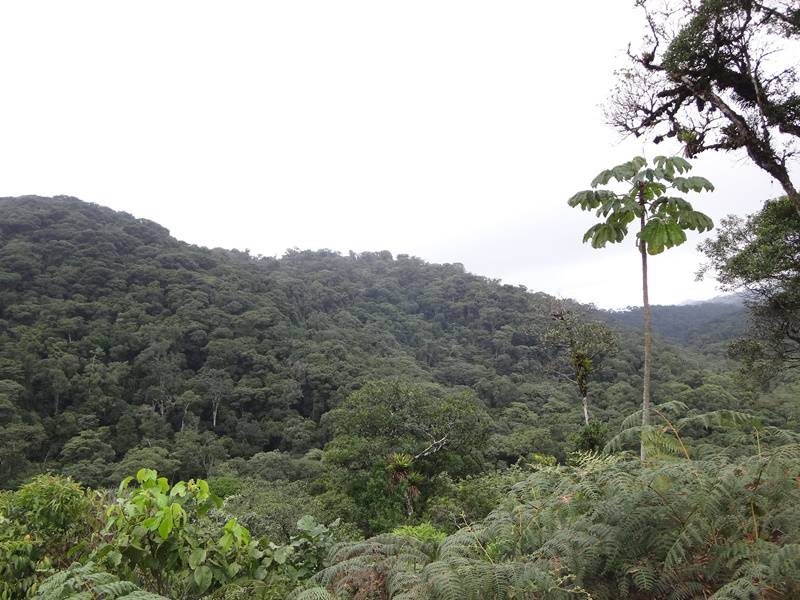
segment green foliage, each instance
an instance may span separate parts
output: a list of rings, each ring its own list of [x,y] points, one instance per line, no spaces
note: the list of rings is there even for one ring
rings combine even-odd
[[[272,561],[271,553],[259,549],[257,542],[251,541],[249,531],[231,518],[225,523],[217,540],[215,531],[203,526],[201,519],[212,509],[220,507],[221,501],[211,494],[208,483],[203,480],[180,482],[171,487],[165,478],[159,478],[152,469],[139,469],[135,479],[136,485],[131,489],[132,476],[127,478],[119,485],[118,500],[107,509],[107,521],[103,533],[110,535],[110,541],[101,545],[95,554],[96,559],[128,577],[139,577],[150,588],[162,593],[172,590],[197,597],[234,579],[242,573],[254,573],[259,568],[266,569]]]
[[[500,504],[513,486],[527,477],[529,469],[516,466],[504,469],[488,472],[479,476],[472,476],[456,481],[443,473],[435,481],[435,493],[427,503],[425,516],[435,527],[451,533],[469,523],[483,519]],[[554,457],[542,457],[550,465],[555,465]],[[537,456],[533,456],[532,460],[537,460]]]
[[[326,415],[326,421],[333,431],[334,439],[326,449],[326,458],[349,468],[369,468],[386,460],[392,455],[403,458],[408,467],[414,462],[422,459],[445,460],[460,451],[473,452],[479,450],[484,440],[488,423],[488,415],[474,396],[468,392],[448,393],[437,386],[425,386],[401,380],[373,381],[349,396],[343,404]]]
[[[424,543],[436,543],[440,542],[447,537],[446,532],[438,529],[428,522],[424,522],[417,525],[407,525],[394,529],[391,534],[401,537],[412,538]]]
[[[225,499],[224,512],[233,516],[250,530],[251,534],[258,537],[266,537],[277,543],[287,543],[296,532],[296,524],[304,515],[309,515],[322,522],[332,521],[337,517],[330,514],[318,497],[313,496],[310,492],[308,484],[302,481],[290,481],[280,480],[267,483],[261,480],[248,480],[240,483],[237,492]],[[214,480],[210,480],[210,486],[214,489]]]
[[[608,439],[608,425],[595,421],[581,428],[579,432],[573,435],[571,439],[575,450],[580,452],[599,451],[605,446]]]
[[[467,427],[461,442],[451,435],[446,446],[413,467],[429,481],[444,469],[459,478],[539,452],[565,460],[580,414],[571,383],[557,378],[563,358],[545,344],[553,298],[465,273],[461,265],[432,265],[411,257],[377,253],[289,252],[279,260],[179,243],[158,225],[70,198],[0,199],[0,253],[4,270],[17,276],[0,290],[0,486],[12,488],[45,467],[68,473],[85,484],[112,485],[140,467],[152,468],[172,480],[227,474],[230,467],[243,477],[309,481],[309,493],[343,509],[346,521],[367,521],[352,505],[367,506],[367,497],[341,490],[339,465],[364,459],[364,470],[383,469],[390,452],[420,453],[424,432],[410,431],[397,447],[379,442],[375,431],[352,436],[323,417],[370,381],[406,381],[430,391],[428,399],[457,412],[472,405],[483,426]],[[617,353],[596,364],[589,384],[593,419],[614,423],[634,409],[641,361],[632,336],[622,336]],[[654,385],[675,381],[694,388],[726,366],[697,353],[664,347],[670,369],[654,373]],[[397,490],[398,507],[388,508],[379,530],[391,530],[406,511],[402,490]],[[372,482],[361,479],[356,485],[369,491],[369,502],[387,495],[385,471]],[[333,441],[325,460],[304,456]],[[415,510],[423,510],[429,490],[424,484]],[[586,318],[591,322],[605,315],[587,308]],[[715,329],[686,326],[699,334]],[[779,407],[770,413],[783,416],[787,409]],[[736,389],[732,379],[722,387]]]
[[[7,492],[0,496],[0,598],[20,598],[33,588],[41,574],[70,563],[75,554],[87,549],[97,525],[95,502],[91,495],[79,485],[66,478],[41,474],[15,492]]]
[[[427,479],[443,470],[456,474],[464,474],[480,469],[489,421],[488,415],[471,393],[448,393],[435,386],[424,386],[399,380],[371,382],[349,396],[343,404],[326,415],[326,421],[333,431],[333,440],[325,447],[325,460],[347,470],[345,489],[359,506],[369,507],[369,513],[353,514],[353,520],[370,532],[390,529],[403,519],[423,510],[428,494]]]
[[[248,529],[232,518],[223,518],[219,525],[207,517],[221,506],[221,501],[213,495],[206,480],[179,481],[172,486],[151,469],[139,469],[135,478],[129,477],[120,483],[116,501],[107,508],[102,542],[91,555],[93,560],[126,579],[140,582],[143,588],[160,594],[190,598],[200,598],[219,590],[221,594],[233,594],[243,586],[247,588],[286,589],[318,568],[332,534],[327,527],[320,525],[309,515],[298,520],[294,532],[281,546],[265,538],[253,539]]]
[[[760,420],[748,414],[728,409],[723,409],[706,413],[697,413],[689,414],[689,407],[681,401],[671,401],[652,407],[652,411],[657,417],[657,423],[653,425],[638,425],[641,421],[641,411],[637,411],[628,416],[621,424],[621,431],[605,444],[605,451],[618,451],[623,448],[626,442],[641,440],[653,455],[663,457],[673,456],[690,458],[688,435],[699,428],[708,429],[713,427],[732,428],[746,428],[757,439],[759,431],[763,431],[764,427]]]
[[[658,342],[652,394],[663,419],[645,431],[622,419],[636,407],[642,360],[634,332],[623,325],[612,331],[596,321],[623,318],[570,304],[591,325],[571,337],[552,330],[551,298],[469,275],[458,265],[435,265],[383,253],[342,256],[329,252],[290,252],[280,260],[181,245],[158,226],[69,199],[0,201],[0,267],[13,276],[0,281],[0,473],[10,488],[45,464],[99,487],[136,471],[115,493],[93,493],[64,478],[45,476],[14,492],[0,494],[0,579],[4,598],[44,593],[116,598],[152,593],[174,598],[511,598],[661,598],[676,589],[679,596],[757,593],[768,585],[790,598],[796,570],[796,435],[780,428],[799,424],[796,383],[789,378],[767,394],[742,386],[719,349],[733,330],[691,339],[691,348]],[[707,181],[688,177],[680,160],[666,158],[652,169],[653,202],[647,217],[702,228],[703,220],[656,187],[658,168],[680,192],[708,188]],[[623,422],[623,434],[613,443],[625,448],[626,435],[643,435],[653,453],[645,467],[618,455],[599,456],[604,424]],[[579,415],[573,383],[554,377],[566,365],[584,378],[580,393],[591,393],[593,424],[575,435]],[[624,193],[615,201],[593,188],[598,210],[625,211]],[[597,185],[647,171],[635,164],[603,174]],[[733,490],[723,513],[711,501],[718,486]],[[653,251],[668,244],[655,229],[648,233]],[[593,349],[615,337],[616,352],[595,353]],[[697,528],[679,526],[675,515],[698,520]],[[743,418],[740,405],[752,406],[759,419]],[[345,527],[318,525],[340,516]],[[367,534],[395,532],[359,541],[357,530]]]
[[[606,323],[582,318],[562,305],[551,313],[556,324],[544,335],[544,341],[554,346],[563,352],[583,403],[585,424],[589,424],[589,411],[588,406],[589,384],[591,377],[606,356],[614,352],[617,345],[617,337]]]
[[[237,494],[241,492],[245,485],[245,482],[236,477],[227,476],[209,477],[208,482],[211,493],[215,496],[223,500],[229,497]]]
[[[331,440],[319,419],[367,381],[397,377],[450,387],[471,386],[483,404],[501,406],[517,398],[511,376],[533,381],[542,373],[537,337],[520,332],[543,319],[546,297],[465,273],[462,265],[431,265],[412,257],[381,252],[344,256],[331,252],[289,252],[279,260],[232,251],[204,249],[176,241],[161,226],[68,197],[0,199],[0,271],[11,276],[0,287],[0,379],[16,387],[0,405],[0,449],[3,486],[12,487],[39,465],[63,457],[57,468],[69,470],[84,483],[103,484],[143,465],[182,479],[205,477],[225,460],[278,450],[298,456]],[[157,455],[137,463],[138,453],[126,460],[127,451],[179,447],[166,458],[181,462],[176,467]]]
[[[16,491],[5,495],[0,508],[4,517],[26,526],[31,531],[44,538],[60,537],[71,532],[78,526],[86,525],[88,514],[92,509],[92,502],[86,491],[81,486],[67,478],[49,475],[39,475]]]
[[[795,366],[800,354],[800,239],[797,234],[800,224],[800,219],[793,201],[785,197],[766,202],[761,211],[746,218],[731,216],[724,220],[716,238],[705,242],[701,248],[710,261],[700,273],[711,267],[720,282],[728,289],[744,289],[752,315],[752,323],[748,336],[731,347],[732,354],[741,359],[746,370],[761,380],[769,379]]]
[[[685,193],[691,192],[713,191],[713,185],[704,178],[695,176],[687,177],[680,176],[691,169],[691,164],[679,157],[656,156],[651,168],[643,157],[636,157],[630,161],[601,172],[591,183],[592,189],[578,192],[570,198],[569,205],[586,211],[593,210],[603,221],[591,227],[584,236],[584,242],[591,241],[593,248],[602,248],[608,243],[621,242],[627,234],[629,224],[635,220],[643,220],[643,226],[637,234],[637,243],[643,243],[649,255],[659,254],[665,250],[684,243],[687,238],[684,230],[708,231],[714,226],[709,216],[695,210],[689,202],[681,198],[666,195],[670,189]],[[606,185],[613,179],[628,186],[624,192],[619,193],[606,189],[594,189],[599,185]]]
[[[800,472],[800,445],[774,445],[760,454],[733,460],[719,454],[705,461],[663,461],[645,467],[637,460],[585,455],[574,466],[539,469],[515,486],[506,501],[482,522],[466,526],[442,541],[433,555],[418,545],[389,536],[343,545],[332,554],[332,564],[313,579],[336,598],[380,597],[403,598],[517,598],[568,599],[592,597],[599,600],[649,598],[723,598],[766,597],[788,600],[800,593],[796,569],[800,547],[800,494],[794,479]]]
[[[163,596],[145,592],[129,581],[120,580],[112,574],[99,570],[92,562],[85,565],[76,564],[51,576],[43,581],[33,596],[34,600],[92,600],[96,599],[111,600],[168,600]]]

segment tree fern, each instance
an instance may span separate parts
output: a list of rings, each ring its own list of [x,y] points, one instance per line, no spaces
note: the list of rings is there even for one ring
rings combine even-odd
[[[131,582],[117,579],[114,575],[100,570],[92,563],[84,565],[76,564],[63,571],[57,573],[44,580],[39,586],[33,598],[37,600],[168,600],[161,596],[143,591]]]

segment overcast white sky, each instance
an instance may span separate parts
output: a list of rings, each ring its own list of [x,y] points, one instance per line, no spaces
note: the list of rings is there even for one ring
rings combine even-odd
[[[627,42],[639,34],[639,16],[629,0],[555,2],[511,1],[246,1],[94,2],[57,0],[1,3],[0,16],[0,195],[71,195],[162,223],[178,238],[199,245],[248,248],[254,253],[279,256],[289,247],[362,251],[387,249],[437,262],[461,262],[472,272],[610,308],[640,304],[639,258],[631,242],[601,251],[580,244],[592,216],[567,207],[566,199],[602,169],[641,153],[654,157],[671,149],[621,141],[604,123],[600,110]],[[775,183],[745,161],[722,155],[695,160],[695,172],[713,180],[718,190],[695,203],[716,219],[727,213],[747,214],[781,191]],[[713,282],[693,282],[699,261],[694,237],[685,245],[652,260],[651,302],[666,303],[716,296]]]

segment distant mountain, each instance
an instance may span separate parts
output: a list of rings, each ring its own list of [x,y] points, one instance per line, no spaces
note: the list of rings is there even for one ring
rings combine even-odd
[[[745,301],[745,295],[742,293],[733,293],[729,294],[719,295],[707,300],[687,300],[679,303],[675,306],[689,306],[705,304],[722,304],[743,305]]]
[[[748,313],[742,295],[725,295],[707,301],[687,303],[676,305],[656,305],[651,307],[651,315],[654,334],[664,340],[694,347],[701,350],[720,349],[729,342],[744,334],[747,324]],[[612,323],[639,330],[643,329],[643,318],[641,306],[619,311],[605,311],[605,318]]]

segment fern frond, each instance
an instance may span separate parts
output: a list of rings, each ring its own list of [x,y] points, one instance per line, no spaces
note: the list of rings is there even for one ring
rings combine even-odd
[[[169,600],[162,596],[144,591],[131,582],[122,580],[107,572],[100,570],[92,562],[85,565],[75,564],[64,570],[54,574],[43,581],[32,598],[36,600],[94,600],[98,599],[109,600]]]

